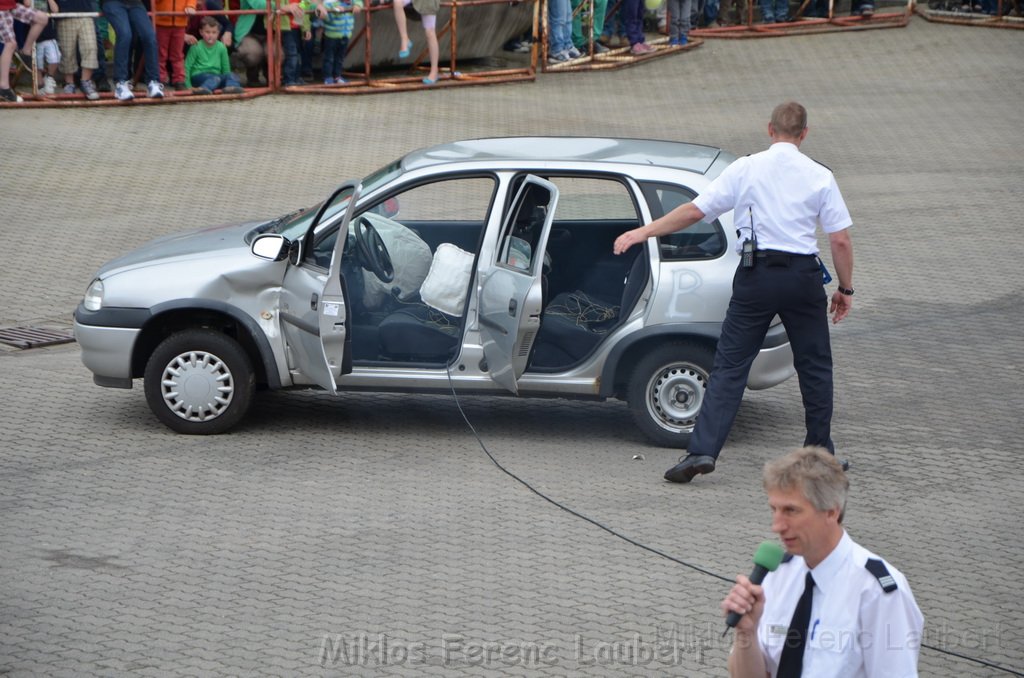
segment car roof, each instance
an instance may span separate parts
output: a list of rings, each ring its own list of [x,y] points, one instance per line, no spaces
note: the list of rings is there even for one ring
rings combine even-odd
[[[512,162],[619,163],[667,167],[705,174],[720,156],[732,156],[715,147],[697,144],[658,140],[593,137],[503,137],[466,140],[443,144],[414,151],[405,156],[402,161],[403,169],[410,170],[441,164],[463,162],[497,163]]]

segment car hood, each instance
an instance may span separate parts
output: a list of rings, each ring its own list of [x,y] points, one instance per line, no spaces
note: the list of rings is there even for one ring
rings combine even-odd
[[[101,268],[98,275],[102,278],[128,270],[163,264],[170,260],[181,259],[197,259],[218,256],[226,250],[249,247],[245,239],[246,234],[264,221],[251,221],[242,223],[221,225],[162,237],[148,242],[138,248],[107,263]]]

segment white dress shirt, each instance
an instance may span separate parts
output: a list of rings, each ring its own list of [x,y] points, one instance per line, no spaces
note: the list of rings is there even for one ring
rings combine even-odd
[[[817,254],[816,228],[820,226],[825,233],[837,232],[853,225],[850,215],[831,171],[800,152],[796,145],[788,142],[775,142],[765,151],[738,159],[724,170],[692,203],[711,221],[730,210],[734,210],[734,223],[740,234],[737,244],[750,237],[751,215],[758,249],[769,249],[801,254]]]
[[[908,678],[917,676],[917,659],[923,631],[923,618],[905,577],[889,564],[884,563],[893,582],[881,581],[864,567],[869,559],[882,560],[854,542],[844,531],[839,544],[811,573],[815,582],[807,644],[804,651],[802,675],[815,678]],[[765,608],[756,632],[771,677],[776,675],[787,632],[796,604],[803,592],[808,568],[802,557],[795,556],[764,579]],[[882,585],[896,583],[896,590],[885,592]]]

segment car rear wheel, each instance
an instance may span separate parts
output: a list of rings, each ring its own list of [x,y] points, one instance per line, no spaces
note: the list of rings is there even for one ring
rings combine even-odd
[[[657,444],[668,447],[682,448],[687,446],[699,411],[702,406],[714,355],[710,348],[694,342],[675,342],[657,347],[637,363],[630,380],[627,393],[627,402],[638,427]]]
[[[252,401],[255,380],[249,357],[235,340],[221,333],[203,329],[190,329],[173,334],[158,345],[147,363],[144,375],[144,388],[148,404],[153,412],[166,426],[179,433],[200,435],[224,433],[238,423],[246,413]]]

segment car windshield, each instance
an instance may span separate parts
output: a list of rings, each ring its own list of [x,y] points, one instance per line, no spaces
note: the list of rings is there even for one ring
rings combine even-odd
[[[256,230],[260,233],[276,233],[284,236],[290,240],[294,240],[301,237],[308,229],[312,220],[317,214],[323,205],[323,200],[313,206],[290,213],[269,222]],[[362,181],[362,194],[367,194],[372,192],[382,185],[392,180],[401,174],[401,160],[389,164],[366,176]],[[347,199],[332,203],[321,221],[329,224],[331,217],[347,207]]]

